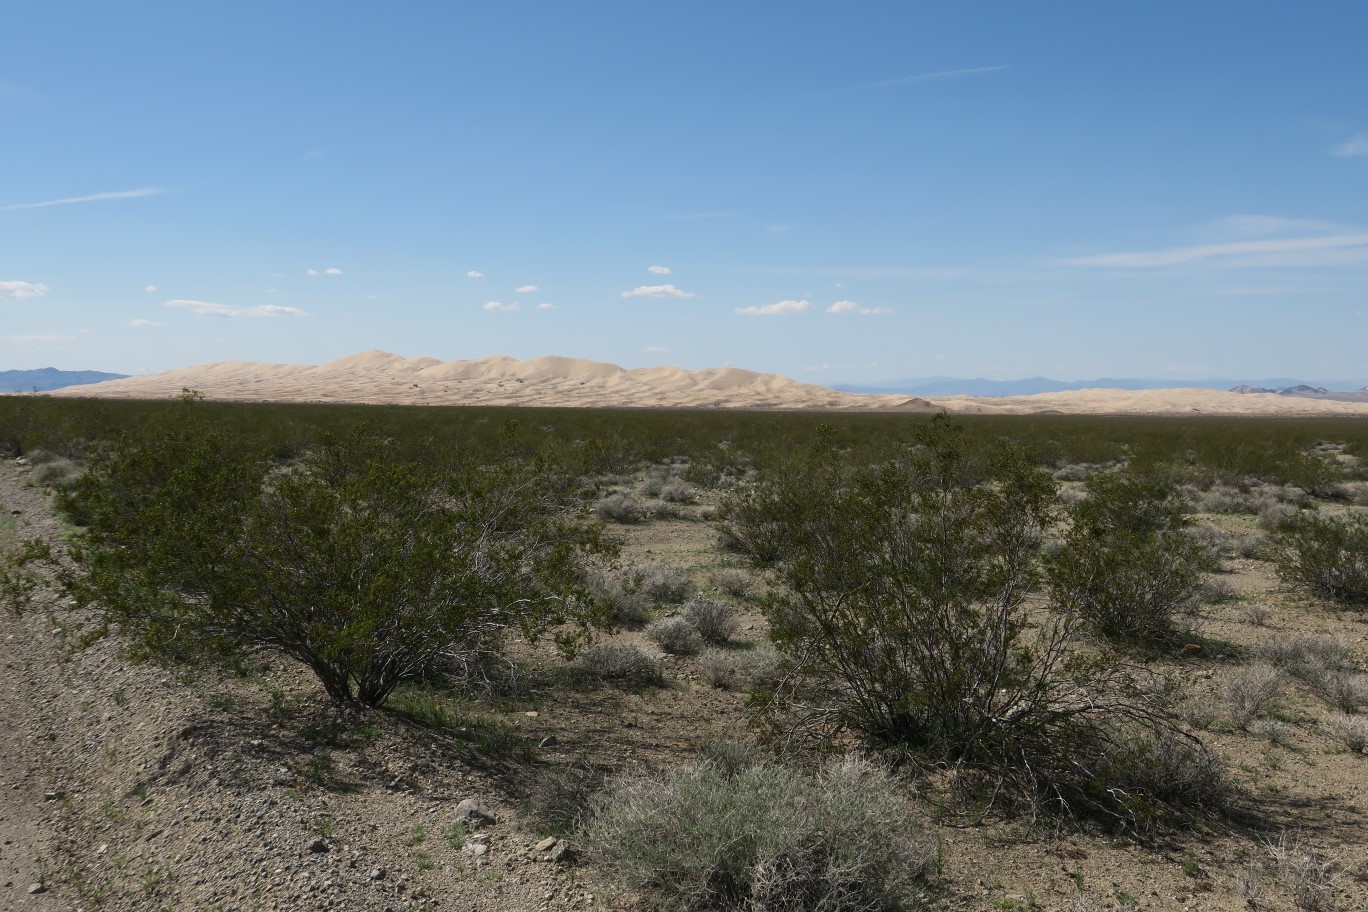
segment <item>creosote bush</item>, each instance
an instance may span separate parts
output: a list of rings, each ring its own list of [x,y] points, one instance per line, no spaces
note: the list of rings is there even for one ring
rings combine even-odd
[[[344,438],[325,437],[307,456],[283,467],[197,420],[198,405],[184,405],[185,412],[95,453],[73,489],[61,497],[63,510],[83,524],[60,580],[77,606],[94,609],[107,625],[125,631],[150,655],[230,657],[251,646],[278,650],[310,668],[333,699],[379,706],[403,682],[430,678],[498,652],[509,630],[533,639],[553,629],[566,650],[603,616],[585,581],[585,558],[612,552],[593,532],[566,521],[547,483],[550,474],[513,457],[496,466],[422,464],[402,457],[390,442],[359,429]]]
[[[1276,571],[1284,581],[1335,601],[1355,605],[1368,605],[1368,516],[1358,515],[1342,518],[1324,518],[1309,514],[1304,514],[1278,527],[1270,536]]]
[[[1171,743],[1195,744],[1128,692],[1118,664],[1072,649],[1081,623],[1078,610],[1045,619],[1029,616],[1024,598],[1038,580],[1037,562],[1042,530],[1052,519],[1055,483],[1017,451],[1003,448],[983,463],[971,460],[962,433],[942,414],[921,429],[917,447],[873,468],[845,461],[829,433],[821,434],[808,458],[734,496],[727,509],[727,534],[757,567],[772,569],[778,584],[763,606],[783,660],[780,685],[768,696],[768,718],[776,733],[789,739],[824,738],[843,728],[919,763],[954,766],[1001,794],[1024,798],[1035,807],[1078,814],[1096,813],[1133,824],[1165,801],[1127,791],[1126,780],[1148,789],[1151,781],[1124,775],[1115,758],[1142,754],[1120,750],[1142,731]],[[1163,499],[1140,501],[1140,509],[1167,510]]]
[[[934,858],[934,844],[901,785],[882,769],[866,761],[850,758],[829,764],[815,778],[785,766],[753,761],[743,753],[724,763],[702,760],[668,772],[630,774],[612,781],[598,799],[581,835],[597,867],[622,889],[633,894],[644,908],[688,912],[708,910],[810,910],[814,912],[881,912],[917,908],[920,879]]]
[[[1052,601],[1059,610],[1078,617],[1099,634],[1113,640],[1138,643],[1160,643],[1173,639],[1182,621],[1195,610],[1201,598],[1206,571],[1215,564],[1208,548],[1188,535],[1189,519],[1185,500],[1169,481],[1153,476],[1125,471],[1094,474],[1087,482],[1088,497],[1072,506],[1069,512],[1070,527],[1063,548],[1047,561],[1047,575]]]

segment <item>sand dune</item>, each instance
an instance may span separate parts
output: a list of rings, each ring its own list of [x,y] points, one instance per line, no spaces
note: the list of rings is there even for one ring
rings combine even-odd
[[[1300,416],[1345,415],[1368,417],[1368,404],[1261,394],[1241,394],[1200,389],[1128,390],[1097,389],[1014,397],[950,397],[930,399],[839,392],[782,376],[729,367],[689,371],[673,366],[627,369],[612,364],[550,355],[523,361],[506,356],[443,362],[433,358],[409,358],[373,349],[320,365],[223,362],[57,390],[52,396],[159,399],[173,397],[187,387],[218,400],[341,402],[429,405],[745,408],[795,410],[857,410],[929,412],[941,409],[960,414],[1104,414]]]

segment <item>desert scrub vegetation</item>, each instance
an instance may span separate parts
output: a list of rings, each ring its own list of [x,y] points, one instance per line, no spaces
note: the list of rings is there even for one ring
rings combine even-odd
[[[1125,642],[1153,644],[1169,642],[1200,603],[1206,572],[1215,566],[1209,549],[1187,533],[1190,523],[1186,502],[1169,480],[1126,470],[1093,474],[1086,483],[1087,497],[1069,508],[1069,529],[1062,548],[1047,561],[1047,581],[1055,608],[1079,618],[1102,637]]]
[[[1284,581],[1334,601],[1359,606],[1368,604],[1368,516],[1360,514],[1339,518],[1303,514],[1282,524],[1269,537],[1277,574]]]
[[[276,650],[309,667],[333,699],[379,706],[405,681],[443,676],[460,680],[488,656],[499,653],[510,631],[532,639],[551,631],[566,650],[604,617],[586,581],[586,561],[612,552],[593,530],[569,521],[535,467],[513,457],[501,465],[429,465],[403,458],[389,442],[361,428],[341,438],[324,437],[311,452],[285,466],[239,445],[196,419],[195,407],[93,453],[75,486],[61,496],[61,505],[82,525],[60,570],[61,585],[77,607],[93,609],[103,624],[129,634],[147,655],[226,658],[252,646]]]
[[[779,656],[773,644],[766,640],[755,645],[751,648],[707,649],[699,656],[697,664],[700,676],[714,687],[725,690],[740,689],[754,690],[776,687]]]
[[[693,591],[693,585],[686,575],[675,569],[659,562],[651,561],[632,565],[624,570],[624,577],[632,587],[654,602],[668,604],[676,604],[683,603]]]
[[[735,609],[727,603],[708,599],[693,599],[685,607],[684,617],[698,632],[704,642],[709,645],[719,645],[728,642],[739,628],[740,622]]]
[[[941,416],[924,426],[917,447],[878,467],[851,466],[827,434],[820,435],[806,462],[735,496],[728,508],[729,534],[759,567],[770,569],[782,584],[763,606],[782,657],[783,683],[768,696],[770,726],[784,738],[825,738],[842,728],[924,765],[950,765],[1038,808],[1138,822],[1154,805],[1215,803],[1216,796],[1176,796],[1117,761],[1148,756],[1136,743],[1162,744],[1166,758],[1183,754],[1205,763],[1206,750],[1138,701],[1130,699],[1118,664],[1076,648],[1082,613],[1070,610],[1050,617],[1031,617],[1024,599],[1037,580],[1041,532],[1052,519],[1055,483],[1014,448],[1003,448],[984,461],[970,460],[963,433]]]
[[[597,679],[637,686],[659,685],[663,682],[660,666],[654,657],[636,645],[621,643],[598,643],[584,650],[579,659],[582,667],[586,672]]]
[[[722,763],[704,759],[668,771],[631,773],[611,781],[595,802],[581,835],[594,861],[618,887],[634,896],[644,908],[663,910],[749,910],[772,909],[853,912],[920,908],[921,879],[935,856],[935,844],[900,783],[875,764],[853,757],[831,762],[812,777],[799,770],[741,755]]]
[[[595,508],[596,515],[602,520],[625,524],[632,524],[644,521],[647,517],[649,512],[645,505],[631,495],[625,492],[614,492],[598,502]]]
[[[675,615],[653,622],[647,626],[645,632],[647,636],[668,654],[679,656],[693,656],[702,651],[704,641],[697,628],[687,617]]]

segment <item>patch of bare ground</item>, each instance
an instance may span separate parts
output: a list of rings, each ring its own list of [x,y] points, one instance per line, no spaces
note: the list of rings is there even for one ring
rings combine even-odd
[[[551,861],[543,839],[564,838],[576,798],[612,771],[683,762],[707,739],[745,734],[749,710],[746,691],[714,688],[701,673],[701,656],[668,656],[640,629],[623,629],[604,640],[638,646],[663,672],[653,684],[607,682],[547,647],[515,646],[518,675],[477,697],[457,698],[419,689],[400,695],[386,712],[336,708],[294,665],[262,653],[233,668],[186,670],[130,662],[113,639],[76,651],[59,613],[5,621],[0,721],[11,737],[0,739],[3,908],[291,910],[434,908],[468,910],[630,909],[630,902],[598,892],[592,859]],[[952,910],[1368,909],[1368,758],[1331,737],[1332,708],[1299,678],[1285,673],[1246,731],[1235,728],[1221,699],[1223,682],[1254,661],[1263,643],[1315,634],[1340,638],[1360,672],[1368,662],[1368,626],[1362,613],[1342,611],[1284,588],[1258,557],[1232,556],[1224,560],[1227,596],[1204,607],[1190,648],[1143,660],[1168,677],[1176,711],[1188,712],[1225,759],[1241,792],[1231,817],[1138,839],[1093,828],[929,811],[939,851],[931,907]],[[755,597],[765,585],[735,586],[718,572],[737,565],[719,549],[711,514],[719,495],[703,490],[695,503],[673,505],[645,522],[609,527],[623,543],[623,565],[661,563],[689,578],[694,596],[732,603],[740,622],[727,650],[745,653],[764,643],[767,628]],[[0,504],[18,512],[15,532],[56,538],[61,528],[21,465],[0,463]],[[1258,534],[1252,516],[1202,516],[1227,532]],[[465,821],[457,808],[465,798],[485,802],[495,821]],[[1324,890],[1298,887],[1325,859]],[[680,603],[653,603],[653,618],[685,612]]]

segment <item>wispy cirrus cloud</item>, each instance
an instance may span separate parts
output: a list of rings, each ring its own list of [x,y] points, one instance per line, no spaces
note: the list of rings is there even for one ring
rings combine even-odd
[[[516,301],[505,303],[497,301],[488,301],[483,306],[484,311],[499,312],[515,311],[520,309],[520,304]]]
[[[660,346],[651,345],[643,347],[643,351],[647,353],[651,353],[655,354],[666,353],[667,349]]]
[[[145,286],[144,291],[148,293],[155,293],[160,289],[155,285],[150,284]]]
[[[1346,141],[1333,147],[1330,151],[1333,156],[1344,158],[1368,157],[1368,133],[1360,133]]]
[[[27,203],[20,203],[0,206],[0,211],[7,211],[94,202],[139,198],[159,195],[166,192],[164,188],[154,187],[147,187],[132,190],[105,192],[82,196]]]
[[[40,283],[32,283],[24,281],[0,281],[0,301],[19,300],[43,296],[48,290],[47,286]]]
[[[733,311],[739,315],[755,316],[785,316],[800,313],[811,309],[810,301],[805,300],[783,300],[772,304],[737,308]]]
[[[878,315],[889,314],[893,312],[892,308],[880,307],[864,307],[851,300],[842,300],[834,303],[826,309],[826,313],[839,314]]]
[[[3,337],[6,341],[23,344],[50,344],[71,342],[75,341],[75,337],[56,333],[39,333],[41,334],[11,335]]]
[[[166,325],[165,323],[148,319],[140,318],[135,318],[128,321],[128,326],[136,328],[144,328],[161,327]]]
[[[532,284],[528,284],[519,287],[515,289],[515,293],[524,294],[532,294],[541,290],[539,286]]]
[[[477,279],[484,278],[485,274],[479,271],[475,270],[469,270],[466,274],[466,278]]]
[[[994,66],[967,68],[931,72],[900,77],[837,90],[827,94],[840,94],[890,88],[926,82],[931,82],[964,77],[982,75],[1011,69],[1012,65],[998,65]]]
[[[1344,265],[1368,261],[1368,232],[1322,236],[1255,240],[1171,248],[1148,251],[1115,252],[1056,260],[1057,265],[1083,267],[1151,269],[1198,264],[1233,266],[1276,266],[1283,267]]]
[[[307,312],[295,307],[276,305],[259,305],[251,307],[237,307],[215,303],[184,299],[166,301],[163,306],[173,308],[186,310],[200,317],[229,319],[248,318],[273,318],[283,316],[308,316]]]
[[[659,275],[669,275],[673,272],[669,267],[660,265],[652,265],[646,268],[648,273]]]
[[[336,267],[331,267],[320,270],[314,268],[307,268],[306,275],[310,277],[316,277],[321,275],[330,276],[342,276],[344,271]]]
[[[695,293],[685,291],[672,284],[665,284],[661,285],[641,286],[621,293],[621,298],[648,297],[685,299],[697,297]]]
[[[541,311],[547,311],[556,309],[556,305],[548,302],[544,302],[537,305],[537,309]]]

